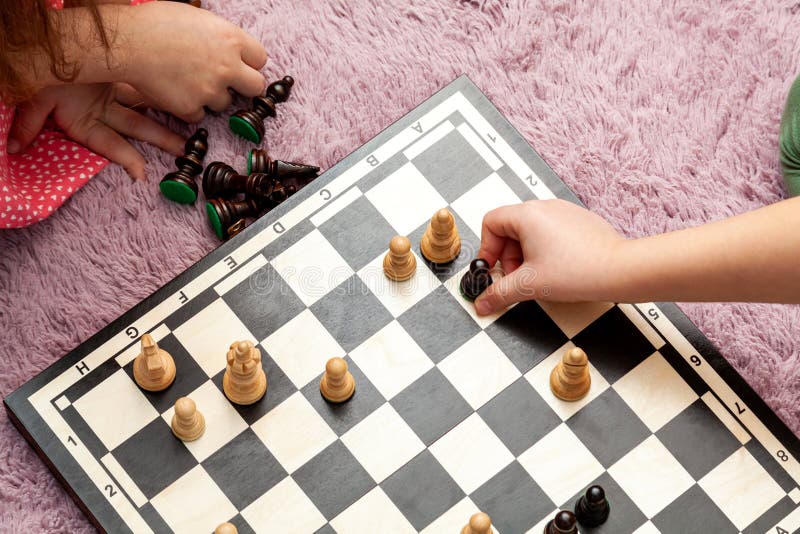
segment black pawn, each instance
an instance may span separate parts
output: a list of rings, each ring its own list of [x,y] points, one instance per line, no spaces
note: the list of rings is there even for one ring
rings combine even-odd
[[[608,518],[610,511],[610,506],[606,498],[605,493],[602,487],[598,485],[593,485],[587,489],[584,495],[580,497],[576,503],[575,510],[575,515],[579,523],[586,527],[596,527],[604,523]]]
[[[198,190],[195,178],[203,169],[202,161],[208,150],[208,131],[201,127],[192,136],[188,138],[185,144],[185,154],[176,158],[175,163],[179,170],[166,174],[160,183],[160,189],[167,198],[180,203],[191,204],[196,200]]]
[[[291,76],[285,76],[280,80],[273,82],[267,88],[264,96],[257,96],[252,99],[252,110],[239,110],[230,117],[229,124],[234,133],[254,143],[260,143],[265,133],[264,121],[267,117],[276,117],[276,104],[285,102],[289,97],[294,81]]]
[[[221,162],[213,162],[206,167],[203,178],[203,190],[206,198],[230,198],[237,194],[243,193],[249,196],[258,197],[267,203],[267,207],[273,207],[287,198],[297,190],[297,184],[283,182],[266,174],[260,173],[253,173],[248,176],[240,175],[230,166]]]
[[[544,531],[544,534],[579,534],[577,527],[577,520],[574,514],[569,511],[562,510],[558,512],[554,518],[546,524]]]
[[[476,258],[470,263],[468,271],[464,274],[460,282],[460,291],[463,297],[470,301],[474,301],[493,281],[489,271],[490,267],[487,261],[481,258]]]
[[[248,174],[255,173],[263,173],[279,179],[284,177],[291,176],[302,178],[313,178],[317,176],[320,169],[316,166],[278,160],[272,160],[268,155],[266,151],[261,149],[252,149],[248,161]]]
[[[251,217],[257,217],[263,209],[263,205],[259,200],[251,198],[247,198],[240,201],[232,201],[221,199],[211,199],[207,201],[206,208],[210,223],[213,229],[219,238],[224,239],[228,233],[232,226],[236,225],[240,219]]]

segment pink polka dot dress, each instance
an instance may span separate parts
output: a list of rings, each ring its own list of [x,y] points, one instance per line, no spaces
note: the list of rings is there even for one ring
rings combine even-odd
[[[51,214],[90,179],[108,164],[107,160],[68,138],[53,125],[47,124],[31,145],[17,154],[7,154],[7,143],[15,112],[14,108],[0,102],[0,229],[18,228],[38,222]],[[51,7],[58,9],[63,8],[63,0],[50,0]],[[143,3],[142,0],[132,0],[131,4]]]

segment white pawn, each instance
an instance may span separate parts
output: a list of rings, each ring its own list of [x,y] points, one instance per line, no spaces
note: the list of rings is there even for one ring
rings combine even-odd
[[[492,534],[492,527],[491,520],[488,514],[480,512],[471,516],[469,523],[462,528],[461,534]]]
[[[249,341],[234,342],[227,354],[227,365],[223,380],[223,390],[230,401],[240,405],[249,405],[255,403],[263,397],[267,388],[267,378],[261,364],[261,352]]]
[[[238,530],[234,524],[226,522],[217,526],[215,530],[214,529],[214,534],[238,534]]]
[[[195,402],[191,399],[187,397],[180,397],[175,404],[174,414],[171,423],[172,430],[176,437],[186,442],[196,440],[204,433],[205,427],[205,420],[203,415],[197,410]]]

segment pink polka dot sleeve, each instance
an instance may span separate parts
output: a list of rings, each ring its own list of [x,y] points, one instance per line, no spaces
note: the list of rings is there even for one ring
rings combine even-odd
[[[50,215],[91,178],[108,164],[107,160],[66,137],[64,133],[50,125],[46,126],[31,145],[23,152],[11,155],[7,153],[7,142],[14,115],[14,108],[0,103],[0,229],[23,227],[39,221]],[[63,0],[49,0],[52,8],[59,9],[63,8]],[[149,0],[131,0],[132,6]]]

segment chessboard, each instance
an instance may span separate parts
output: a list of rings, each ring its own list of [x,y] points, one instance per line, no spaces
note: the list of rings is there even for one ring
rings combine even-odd
[[[529,301],[484,318],[459,293],[459,280],[478,250],[482,216],[494,207],[535,199],[578,199],[466,76],[461,76],[286,201],[4,399],[10,417],[98,528],[108,532],[211,532],[220,522],[232,522],[240,532],[458,533],[475,511],[489,513],[496,533],[540,533],[559,509],[572,510],[578,497],[593,483],[603,486],[612,510],[605,525],[581,532],[630,533],[791,533],[800,529],[800,442],[673,304],[557,304]],[[266,396],[250,406],[233,405],[222,392],[227,350],[236,340],[251,340],[259,351],[268,382]],[[173,356],[178,373],[171,387],[156,394],[137,387],[131,368],[146,332]],[[443,266],[429,264],[419,253],[419,242],[432,215],[443,206],[453,212],[463,247],[456,260]],[[583,399],[567,403],[552,395],[548,377],[564,352],[576,346],[588,354],[592,388]],[[320,395],[320,380],[328,358],[344,357],[356,382],[355,396],[343,404],[330,404]],[[382,260],[393,235],[409,236],[418,264],[412,279],[393,283],[383,273]],[[177,398],[190,396],[206,419],[205,434],[191,443],[176,439],[169,427]]]

